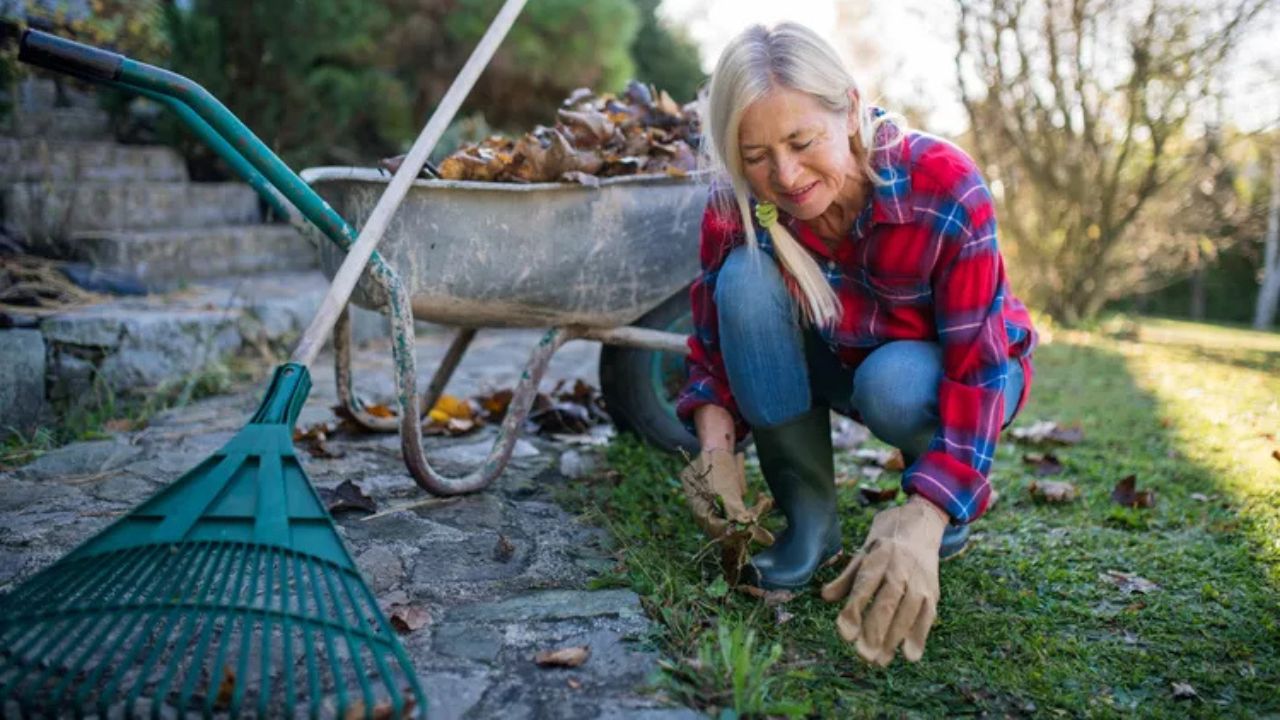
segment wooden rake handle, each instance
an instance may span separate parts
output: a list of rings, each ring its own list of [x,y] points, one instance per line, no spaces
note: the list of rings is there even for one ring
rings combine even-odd
[[[309,367],[315,359],[351,295],[368,261],[385,232],[391,219],[440,138],[525,4],[527,0],[507,0],[457,76],[416,140],[364,225],[337,272],[316,314],[294,350],[291,360]]]

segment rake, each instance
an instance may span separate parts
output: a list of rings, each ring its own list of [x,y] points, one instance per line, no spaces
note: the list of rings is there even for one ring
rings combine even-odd
[[[406,654],[353,561],[295,453],[291,432],[311,387],[309,369],[366,266],[385,277],[390,271],[373,251],[415,176],[524,4],[524,0],[507,0],[414,144],[353,244],[354,231],[205,90],[183,77],[101,50],[30,30],[22,35],[21,60],[161,99],[231,160],[252,166],[322,230],[349,246],[348,255],[289,362],[276,368],[263,401],[247,425],[216,453],[49,567],[0,598],[0,717],[61,716],[137,717],[212,716],[383,718],[425,717],[428,702]],[[389,293],[388,303],[408,302],[402,291]]]

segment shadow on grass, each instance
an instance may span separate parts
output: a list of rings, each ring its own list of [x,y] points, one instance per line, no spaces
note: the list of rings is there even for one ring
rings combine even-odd
[[[1032,503],[1026,489],[1033,476],[1020,457],[1026,449],[1002,441],[992,478],[1003,498],[976,526],[971,550],[942,569],[942,602],[924,661],[878,669],[865,666],[834,632],[835,607],[806,593],[779,609],[717,586],[716,552],[707,550],[684,508],[675,474],[680,463],[624,439],[609,450],[614,475],[577,490],[607,521],[625,546],[621,576],[606,580],[635,588],[662,629],[657,640],[676,668],[667,687],[684,701],[714,712],[726,701],[717,677],[693,660],[719,624],[743,625],[784,650],[771,680],[776,699],[800,703],[819,716],[1030,714],[1256,715],[1280,710],[1280,604],[1277,593],[1280,504],[1262,477],[1228,480],[1233,429],[1203,428],[1195,404],[1154,394],[1153,373],[1178,371],[1215,384],[1204,391],[1271,392],[1270,387],[1234,388],[1229,379],[1252,361],[1234,356],[1191,362],[1166,349],[1092,337],[1083,342],[1045,346],[1039,353],[1032,400],[1017,424],[1043,419],[1082,424],[1087,438],[1081,445],[1055,450],[1083,498],[1067,506]],[[1108,497],[1116,482],[1129,473],[1158,494],[1152,510],[1120,509]],[[876,508],[860,508],[850,486],[839,494],[847,546],[860,545]],[[1146,594],[1124,586],[1112,572],[1136,575],[1159,586]],[[1195,689],[1194,699],[1175,697],[1175,682]]]

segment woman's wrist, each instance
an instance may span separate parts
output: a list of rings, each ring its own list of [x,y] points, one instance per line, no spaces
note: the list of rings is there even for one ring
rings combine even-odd
[[[919,494],[913,494],[908,498],[908,503],[913,503],[925,506],[932,510],[944,524],[949,524],[951,519],[949,514],[942,508],[937,505],[927,498]]]

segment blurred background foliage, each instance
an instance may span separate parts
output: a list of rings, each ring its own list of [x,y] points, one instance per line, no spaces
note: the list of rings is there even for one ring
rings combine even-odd
[[[1088,323],[1101,312],[1117,309],[1275,327],[1274,302],[1266,313],[1259,288],[1269,276],[1280,291],[1280,240],[1269,226],[1280,212],[1280,107],[1270,125],[1240,129],[1220,107],[1236,41],[1276,20],[1275,0],[957,0],[955,94],[965,104],[970,130],[953,138],[979,160],[996,196],[1004,251],[1016,291],[1035,309],[1067,324]],[[367,165],[405,150],[448,86],[501,3],[495,0],[0,0],[0,9],[24,3],[30,23],[182,72],[208,87],[294,168],[330,163]],[[632,77],[666,90],[680,103],[693,99],[705,79],[698,47],[684,29],[663,19],[660,0],[539,0],[529,3],[438,148],[436,156],[495,132],[518,134],[553,122],[559,101],[578,87],[618,93]],[[837,30],[873,97],[915,119],[928,114],[911,88],[895,82],[891,56],[875,35],[871,0],[839,0]],[[204,147],[148,101],[102,94],[104,104],[116,114],[121,140],[175,144],[187,156],[193,177],[213,180],[230,175]],[[9,46],[0,50],[0,88],[21,73]]]

